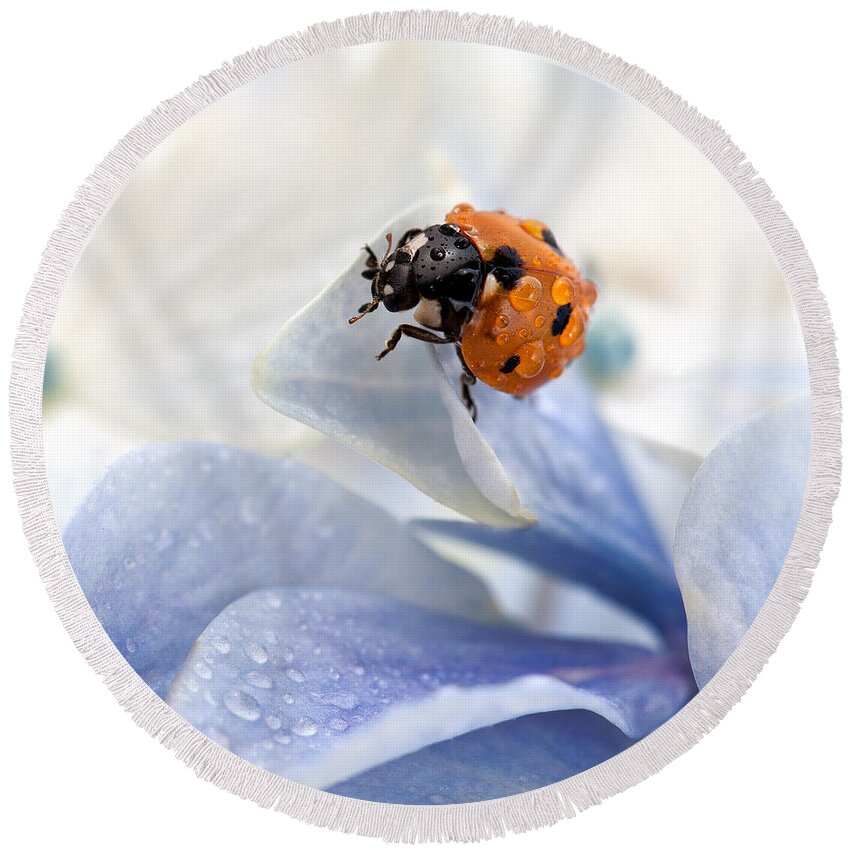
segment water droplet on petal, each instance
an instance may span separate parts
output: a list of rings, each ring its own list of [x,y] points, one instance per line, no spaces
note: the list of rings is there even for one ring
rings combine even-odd
[[[252,686],[263,689],[268,689],[272,688],[272,681],[268,675],[260,671],[251,671],[245,675],[245,681]]]
[[[282,724],[280,718],[274,715],[270,715],[265,718],[265,722],[269,729],[275,730],[280,728]]]
[[[261,644],[257,642],[253,642],[248,645],[246,652],[247,656],[256,663],[261,664],[265,664],[268,660],[268,653],[265,647]]]
[[[352,693],[344,692],[340,692],[325,696],[323,700],[326,704],[332,705],[344,710],[350,710],[356,707],[359,703],[358,697]]]
[[[292,727],[292,732],[301,737],[310,737],[316,734],[318,727],[314,720],[308,717],[301,717]]]
[[[300,683],[305,681],[306,677],[301,671],[296,668],[289,668],[286,672],[287,677],[292,681]]]
[[[236,691],[229,691],[224,697],[224,704],[231,713],[237,717],[249,721],[256,721],[262,714],[259,704],[255,698],[241,690]]]
[[[337,731],[345,731],[349,725],[347,721],[340,717],[335,717],[337,718],[332,718],[329,722],[329,727]]]
[[[138,648],[136,641],[132,637],[128,637],[126,640],[125,645],[127,653],[132,654],[136,652]]]
[[[212,637],[211,642],[214,648],[220,653],[226,655],[231,651],[231,640],[225,635],[216,635]]]
[[[284,703],[289,704],[293,704],[294,702],[294,698],[292,694],[286,693],[282,698]]]
[[[204,661],[197,661],[194,666],[194,671],[201,679],[208,680],[212,679],[213,675],[213,672],[210,666]]]

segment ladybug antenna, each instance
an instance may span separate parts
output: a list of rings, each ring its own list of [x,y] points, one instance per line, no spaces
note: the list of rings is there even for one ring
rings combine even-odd
[[[383,299],[383,295],[377,288],[380,272],[384,270],[391,252],[392,244],[392,233],[386,233],[387,247],[383,257],[379,263],[375,253],[367,243],[363,246],[367,254],[366,266],[369,271],[374,270],[373,284],[372,288],[373,294],[372,300],[365,304],[361,305],[356,316],[349,318],[349,324],[354,324],[367,314],[372,312],[377,309]]]

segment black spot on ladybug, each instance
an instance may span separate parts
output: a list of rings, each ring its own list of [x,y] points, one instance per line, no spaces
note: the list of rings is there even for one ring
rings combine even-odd
[[[503,245],[498,247],[495,251],[491,262],[494,267],[505,268],[521,267],[522,261],[520,256],[514,247]]]
[[[522,268],[494,268],[492,273],[501,286],[507,290],[513,289],[524,272]]]
[[[430,252],[430,257],[435,261],[440,261],[444,259],[446,255],[446,251],[440,247],[433,247]]]
[[[466,249],[470,244],[470,240],[465,237],[460,237],[454,241],[455,247],[461,250]]]
[[[572,310],[572,304],[566,304],[558,308],[555,319],[553,319],[551,331],[553,336],[559,336],[565,329],[569,321]]]
[[[520,363],[520,357],[517,355],[513,355],[505,361],[499,371],[504,374],[509,374],[513,372]]]
[[[450,223],[443,223],[439,228],[440,233],[447,236],[457,236],[460,232],[460,228],[456,224]]]
[[[559,255],[563,257],[564,255],[551,230],[545,227],[542,231],[542,235],[545,242]]]

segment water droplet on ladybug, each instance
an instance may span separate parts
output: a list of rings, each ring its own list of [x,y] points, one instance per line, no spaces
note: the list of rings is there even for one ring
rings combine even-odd
[[[535,277],[529,275],[525,275],[518,280],[516,285],[509,293],[509,300],[514,309],[520,312],[526,312],[533,309],[539,305],[542,295],[542,286],[540,281]]]
[[[495,323],[496,327],[502,329],[507,327],[509,323],[508,317],[503,314],[499,314],[495,319]]]
[[[558,276],[553,283],[551,292],[553,300],[560,306],[568,304],[573,299],[573,289],[572,282],[566,277]]]
[[[515,353],[520,358],[520,362],[515,369],[516,373],[525,378],[532,378],[539,374],[542,370],[545,362],[545,355],[543,343],[539,340],[523,344]]]
[[[567,325],[564,329],[559,338],[560,345],[563,347],[568,347],[574,344],[581,336],[583,332],[583,321],[578,313],[574,310]]]
[[[509,341],[510,335],[504,332],[499,334],[496,338],[496,343],[501,346],[506,345]]]
[[[534,320],[534,324],[536,328],[541,328],[545,321],[543,315],[537,315]]]

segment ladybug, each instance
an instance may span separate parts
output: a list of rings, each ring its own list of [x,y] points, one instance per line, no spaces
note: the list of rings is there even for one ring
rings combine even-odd
[[[368,245],[364,277],[372,280],[372,300],[360,307],[358,315],[348,320],[352,324],[382,304],[392,313],[415,309],[413,317],[420,325],[400,324],[386,342],[386,348],[376,356],[379,361],[396,348],[402,335],[438,345],[453,344],[462,365],[461,383],[462,397],[474,420],[477,413],[469,389],[479,380],[501,391],[521,398],[562,373],[565,366],[585,351],[584,335],[590,309],[596,298],[595,284],[583,278],[574,264],[562,252],[550,230],[538,220],[516,218],[501,210],[489,212],[478,211],[468,204],[458,204],[440,224],[406,230],[393,251],[392,234],[387,234],[387,250],[380,261]]]

